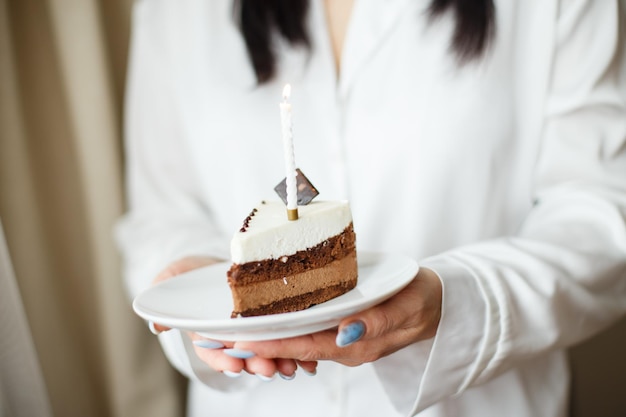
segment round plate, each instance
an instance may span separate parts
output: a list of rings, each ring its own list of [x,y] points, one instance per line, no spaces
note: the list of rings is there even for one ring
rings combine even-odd
[[[231,318],[232,304],[230,289],[226,280],[226,273],[231,263],[220,263],[185,273],[151,287],[135,298],[133,305],[135,312],[143,318],[168,327],[197,332],[208,338],[225,341],[235,341],[268,340],[292,337],[315,332],[334,327],[345,317],[368,308],[379,303],[395,294],[407,285],[417,274],[419,267],[415,261],[403,255],[368,252],[359,252],[357,256],[358,264],[358,282],[356,288],[336,298],[302,311],[264,316]]]

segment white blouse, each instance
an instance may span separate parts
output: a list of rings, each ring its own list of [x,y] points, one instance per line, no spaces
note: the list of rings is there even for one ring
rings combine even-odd
[[[614,323],[626,310],[626,125],[624,39],[619,40],[618,0],[497,0],[497,35],[485,59],[459,67],[449,47],[453,27],[453,13],[431,22],[425,12],[430,0],[357,0],[348,29],[340,77],[336,73],[321,0],[312,0],[308,18],[313,52],[278,44],[279,67],[275,81],[257,87],[244,44],[234,20],[231,0],[140,0],[134,13],[126,114],[129,211],[117,227],[117,238],[125,260],[125,277],[131,297],[141,292],[167,263],[186,255],[205,254],[228,259],[229,239],[258,200],[276,198],[273,187],[285,176],[278,105],[284,83],[291,82],[296,163],[320,191],[319,199],[350,199],[359,249],[407,254],[438,273],[443,285],[443,312],[436,338],[410,346],[372,364],[352,368],[322,362],[314,378],[300,372],[294,380],[263,382],[248,374],[235,380],[213,371],[196,358],[185,335],[175,330],[158,336],[172,364],[191,379],[189,416],[481,416],[566,416],[569,374],[564,349]]]

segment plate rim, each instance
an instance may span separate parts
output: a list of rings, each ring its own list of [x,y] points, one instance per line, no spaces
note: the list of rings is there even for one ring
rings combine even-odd
[[[136,314],[146,320],[153,321],[172,328],[206,334],[214,336],[220,335],[231,338],[238,334],[238,340],[262,340],[268,338],[263,336],[263,332],[278,333],[298,333],[297,328],[311,327],[323,322],[329,322],[327,328],[332,327],[332,323],[344,317],[356,313],[379,303],[391,297],[407,286],[420,269],[417,261],[403,254],[373,251],[357,251],[357,261],[360,268],[363,263],[371,262],[379,263],[397,260],[404,262],[403,267],[394,272],[390,291],[384,292],[376,296],[353,300],[345,303],[337,302],[330,304],[323,303],[305,310],[294,312],[252,317],[215,319],[208,319],[177,317],[169,317],[142,304],[141,300],[154,291],[159,291],[162,286],[174,285],[179,286],[181,281],[174,281],[168,280],[150,287],[143,291],[133,299],[132,307]],[[229,260],[180,274],[178,278],[191,274],[196,275],[201,271],[212,269],[223,269],[224,275],[230,264]],[[340,299],[355,289],[335,299]],[[355,288],[359,288],[359,282]]]

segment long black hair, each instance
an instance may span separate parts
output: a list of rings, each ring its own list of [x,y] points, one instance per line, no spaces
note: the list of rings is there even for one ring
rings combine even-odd
[[[306,29],[306,17],[310,0],[234,0],[235,8],[241,32],[245,42],[250,60],[259,84],[269,81],[275,73],[276,59],[272,44],[272,34],[276,31],[293,46],[311,47],[309,35]],[[495,8],[493,0],[431,0],[428,12],[431,19],[435,19],[447,12],[453,12],[456,24],[450,47],[461,64],[482,57],[495,33]]]

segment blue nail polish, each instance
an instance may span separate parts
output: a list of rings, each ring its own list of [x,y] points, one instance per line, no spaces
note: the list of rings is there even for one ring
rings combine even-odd
[[[365,324],[361,321],[355,321],[344,327],[340,331],[337,335],[336,340],[336,345],[339,347],[345,347],[359,340],[363,335],[365,331]]]
[[[274,375],[270,376],[266,376],[261,374],[256,374],[256,376],[260,379],[265,382],[269,382],[273,380],[274,379]]]
[[[293,380],[295,378],[296,374],[295,372],[291,375],[286,375],[282,373],[278,373],[281,379],[282,378],[284,380],[288,380],[286,381]]]
[[[219,349],[224,347],[223,343],[217,341],[202,339],[200,340],[194,340],[192,343],[196,346],[207,349]]]
[[[251,358],[255,356],[255,353],[250,351],[238,349],[224,349],[223,352],[229,356],[236,358],[242,359],[246,359]]]
[[[235,372],[227,370],[225,370],[221,372],[223,373],[223,374],[231,378],[238,378],[241,376],[241,372]]]
[[[302,371],[308,376],[315,376],[317,374],[317,370],[315,368],[312,372],[307,370],[304,368],[302,368]]]

